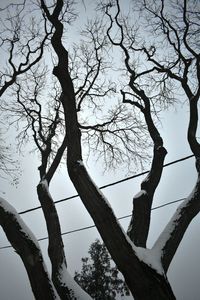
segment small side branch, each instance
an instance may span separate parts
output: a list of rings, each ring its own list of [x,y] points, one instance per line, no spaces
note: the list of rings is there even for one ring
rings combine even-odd
[[[19,37],[20,36],[21,24],[17,18],[15,21],[15,17],[11,17],[11,23],[17,22],[17,29],[10,28],[11,33],[14,29],[14,36],[9,40],[10,46],[10,50],[8,47],[8,52],[9,56],[8,61],[8,65],[11,70],[9,75],[4,75],[8,72],[2,75],[6,77],[4,83],[0,87],[0,97],[5,93],[8,88],[14,84],[19,76],[26,73],[30,70],[40,62],[43,56],[45,47],[49,38],[52,33],[52,27],[47,31],[46,24],[46,20],[44,17],[44,26],[46,30],[42,39],[40,41],[40,35],[39,31],[35,32],[35,40],[32,38],[28,38],[27,42],[24,46]],[[15,57],[14,51],[20,51],[20,49],[23,49],[21,58],[18,60],[25,60],[17,66],[13,60]],[[1,38],[3,44],[6,41],[1,36]],[[34,46],[30,46],[30,44],[34,44]],[[23,54],[24,51],[27,54]],[[20,19],[20,16],[17,17]]]

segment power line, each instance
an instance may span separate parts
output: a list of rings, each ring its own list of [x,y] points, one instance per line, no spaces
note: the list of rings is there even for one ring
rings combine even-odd
[[[61,233],[62,236],[78,232],[93,228],[97,227],[94,225],[89,225],[91,226],[87,226],[76,229]],[[161,208],[164,207],[168,206],[181,201],[185,200],[187,198],[182,198],[180,199],[168,202],[158,206],[152,208],[151,210],[156,210]],[[130,213],[129,215],[127,215],[117,218],[117,220],[120,220],[128,218],[132,216]],[[0,247],[0,250],[4,249],[13,248],[11,247],[13,246],[10,245],[6,246]],[[37,239],[37,241],[41,241],[49,239],[47,238],[49,237],[45,237]]]
[[[104,189],[124,182],[146,174],[149,173],[150,170],[149,170],[142,172],[125,178],[99,187],[99,189]],[[188,156],[180,158],[182,159],[175,160],[163,165],[163,167],[166,167],[171,165],[174,164],[181,162],[190,158],[194,157],[194,155],[190,155]],[[80,197],[78,196],[80,195],[76,194],[63,199],[58,200],[53,203],[57,204],[63,202],[68,201],[75,198]],[[39,206],[19,212],[19,214],[25,214],[36,210],[41,209],[41,206]]]
[[[149,170],[134,175],[108,184],[100,187],[99,189],[103,189],[109,187],[135,178],[146,174],[150,171]],[[65,232],[61,234],[62,236],[65,235],[73,233],[82,231],[88,229],[96,227],[95,225],[92,225],[88,226],[73,230]],[[155,210],[184,200],[186,198],[183,198],[176,200],[157,206],[151,209],[151,210]],[[177,160],[175,160],[164,165],[163,167],[166,167],[176,163],[181,162],[188,159],[193,157],[195,155],[190,155]],[[66,201],[70,200],[79,196],[78,194],[77,194],[54,202],[55,204]],[[21,212],[18,214],[24,214],[32,211],[37,210],[41,208],[41,206],[37,206],[39,207],[32,208]],[[127,215],[125,216],[119,217],[118,220],[124,219],[130,217],[131,217],[131,215]],[[3,249],[11,248],[13,246],[3,246],[5,247],[0,247],[0,250]],[[44,237],[39,239],[37,240],[40,241],[48,239],[48,237]]]
[[[83,227],[76,229],[70,231],[64,232],[60,235],[64,236],[62,235],[67,235],[73,233],[78,232],[92,228],[93,228],[97,227],[95,225],[91,225],[89,226]],[[181,201],[185,200],[187,198],[182,198],[180,199],[168,202],[158,206],[151,208],[151,210],[156,210],[161,208],[164,207],[168,206]],[[132,216],[132,214],[128,214],[130,215],[127,215],[117,218],[117,220],[120,220],[128,218]],[[48,239],[48,237],[42,237],[44,238],[39,238],[38,241],[42,241]]]

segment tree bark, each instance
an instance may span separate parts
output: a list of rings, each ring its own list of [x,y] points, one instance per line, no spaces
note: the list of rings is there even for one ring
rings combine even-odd
[[[140,193],[136,195],[133,199],[133,209],[131,221],[127,232],[129,236],[136,246],[138,246],[146,248],[146,244],[148,236],[149,231],[151,214],[151,210],[153,199],[154,194],[156,189],[158,185],[162,174],[164,159],[167,152],[163,146],[159,146],[154,149],[154,155],[152,164],[150,172],[141,184],[141,189]]]
[[[70,169],[70,177],[85,206],[93,219],[96,226],[103,240],[118,268],[122,273],[129,288],[135,300],[174,300],[175,297],[165,275],[159,275],[158,273],[143,262],[139,261],[134,251],[134,247],[125,235],[117,221],[110,206],[105,201],[103,196],[96,187],[90,178],[85,168],[82,164],[77,163],[75,167]]]
[[[48,189],[47,181],[41,181],[37,187],[38,197],[42,207],[44,214],[46,222],[49,239],[48,252],[52,267],[52,280],[57,290],[59,295],[62,300],[71,300],[70,291],[67,286],[67,283],[64,283],[60,275],[62,267],[65,266],[67,269],[67,264],[64,251],[64,247],[61,235],[61,230],[57,212],[55,205],[51,196]]]
[[[81,136],[77,118],[76,102],[73,84],[68,71],[68,53],[62,43],[63,26],[61,22],[58,18],[62,9],[63,1],[57,0],[54,11],[50,14],[43,0],[41,0],[41,4],[49,20],[55,26],[55,31],[51,41],[58,58],[58,64],[54,69],[53,73],[58,78],[63,92],[62,103],[64,111],[68,144],[67,153],[67,165],[69,175],[74,185],[86,208],[93,219],[96,226],[104,242],[117,266],[124,276],[130,290],[136,300],[174,300],[175,298],[168,282],[165,276],[158,273],[143,262],[139,260],[134,250],[134,246],[126,235],[117,221],[114,213],[102,194],[91,179],[82,162],[81,140]]]
[[[29,231],[24,223],[13,207],[4,200],[0,198],[0,223],[9,241],[15,250],[17,254],[21,257],[27,272],[31,286],[35,299],[40,300],[48,299],[46,300],[60,299],[57,294],[47,272],[39,246],[36,241],[32,237],[32,233]]]
[[[137,94],[141,99],[143,101],[143,105],[138,102],[134,102],[128,101],[128,102],[138,107],[144,115],[149,134],[154,144],[153,160],[150,171],[146,178],[142,181],[141,185],[141,189],[140,193],[136,195],[133,199],[133,209],[131,221],[128,230],[128,234],[129,236],[136,246],[140,246],[146,248],[146,244],[148,236],[150,224],[151,214],[151,209],[153,201],[154,194],[159,183],[162,175],[164,161],[167,151],[163,146],[163,141],[158,130],[155,125],[151,115],[151,110],[150,99],[146,95],[144,91],[139,89],[134,83],[134,77],[131,73],[129,85],[133,92]],[[125,93],[122,92],[123,98],[123,102],[127,102],[125,97]]]
[[[155,244],[153,248],[160,252],[160,257],[165,272],[167,273],[169,267],[178,247],[181,242],[184,235],[189,225],[195,216],[199,213],[200,209],[200,177],[198,176],[197,182],[192,193],[177,209],[174,215],[163,231],[158,239]],[[200,164],[199,167],[200,169]]]

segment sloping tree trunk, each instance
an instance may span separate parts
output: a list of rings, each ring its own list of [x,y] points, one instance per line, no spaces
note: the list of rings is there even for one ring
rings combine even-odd
[[[49,238],[49,244],[48,249],[49,257],[51,261],[52,269],[52,280],[59,294],[61,299],[65,300],[69,300],[71,299],[70,295],[70,291],[67,285],[64,281],[60,273],[63,265],[67,268],[67,265],[64,251],[64,247],[63,242],[61,236],[61,230],[57,212],[52,198],[51,197],[48,190],[48,186],[46,181],[41,181],[37,187],[38,197],[44,212],[46,221]]]
[[[187,228],[191,221],[200,211],[200,145],[196,137],[198,121],[198,102],[200,95],[200,57],[198,52],[190,47],[189,30],[190,25],[187,14],[187,0],[182,4],[184,28],[176,29],[171,21],[164,17],[164,0],[162,3],[160,12],[149,9],[145,0],[144,5],[153,15],[153,19],[158,18],[163,32],[166,36],[171,48],[175,50],[177,61],[160,62],[156,60],[156,49],[152,48],[147,49],[143,44],[134,48],[134,38],[126,32],[130,26],[124,27],[120,14],[119,0],[109,2],[104,8],[110,22],[106,33],[112,45],[119,47],[124,56],[125,67],[128,75],[129,87],[134,100],[127,100],[125,92],[121,91],[124,103],[128,103],[140,109],[144,116],[148,130],[154,144],[154,155],[150,172],[141,185],[141,192],[133,198],[133,213],[127,236],[120,226],[111,208],[103,195],[91,179],[82,161],[81,135],[80,128],[77,118],[77,110],[80,109],[80,103],[76,108],[76,98],[68,64],[68,52],[62,44],[63,26],[63,0],[55,0],[48,10],[45,0],[41,0],[41,7],[44,13],[45,21],[49,20],[54,31],[51,42],[58,59],[58,65],[54,68],[53,73],[60,83],[62,90],[60,101],[63,107],[66,129],[66,135],[61,146],[56,153],[52,163],[48,169],[52,152],[52,139],[55,134],[58,119],[58,115],[50,126],[48,134],[44,134],[40,111],[34,111],[35,118],[24,104],[25,111],[32,121],[33,138],[41,154],[42,162],[39,168],[41,180],[37,187],[38,195],[46,221],[49,239],[49,255],[52,266],[52,282],[45,267],[39,246],[29,230],[25,226],[15,210],[0,198],[0,223],[13,247],[22,259],[28,274],[34,295],[36,299],[59,299],[66,300],[76,298],[80,300],[91,299],[87,294],[77,295],[72,295],[67,271],[67,267],[58,215],[49,191],[49,184],[67,146],[67,166],[69,175],[81,199],[92,218],[104,242],[117,266],[124,276],[127,284],[135,300],[174,300],[175,297],[166,276],[170,264]],[[149,229],[153,196],[161,178],[166,151],[159,133],[152,120],[151,99],[145,92],[145,85],[139,83],[137,79],[145,74],[154,74],[155,70],[157,75],[162,74],[167,76],[161,78],[165,84],[168,78],[178,81],[189,100],[190,108],[190,117],[188,131],[188,142],[195,157],[198,176],[197,182],[192,193],[178,208],[176,212],[156,242],[152,249],[147,249],[146,245]],[[29,41],[26,46],[29,48],[26,63],[21,63],[17,69],[12,61],[14,44],[17,38],[10,40],[11,48],[9,55],[9,62],[13,69],[10,80],[5,82],[0,92],[0,97],[16,80],[17,76],[24,73],[41,60],[45,43],[52,31],[50,30],[45,36],[38,49],[31,51]],[[135,66],[130,60],[135,51],[142,53],[153,66],[136,74]],[[193,77],[189,71],[192,66],[196,66],[195,70],[197,86],[190,88],[190,82]],[[116,40],[111,37],[113,28],[118,29],[119,35]],[[34,121],[39,118],[39,129],[34,126]],[[30,53],[34,54],[35,59],[29,63]],[[129,47],[127,42],[128,38],[133,38]],[[109,10],[115,5],[113,11],[114,17]],[[42,140],[42,147],[38,141],[37,137]],[[178,65],[181,71],[176,73]],[[171,40],[171,32],[175,39]]]
[[[73,84],[68,71],[68,53],[62,44],[63,25],[58,18],[64,2],[58,0],[55,8],[52,14],[50,14],[44,2],[40,1],[49,21],[55,26],[55,32],[52,38],[52,44],[58,57],[58,65],[54,69],[53,73],[58,79],[61,85],[63,94],[61,99],[63,106],[65,117],[68,146],[67,153],[67,164],[69,175],[73,183],[85,206],[93,219],[96,226],[104,242],[116,264],[124,276],[127,284],[135,299],[138,300],[148,300],[152,299],[167,300],[174,300],[175,298],[165,275],[159,273],[145,263],[139,260],[135,252],[135,247],[121,228],[112,210],[99,190],[95,185],[88,174],[82,162],[81,145],[81,136],[78,124],[77,117],[76,104]]]
[[[32,290],[34,295],[37,300],[42,300],[47,299],[49,300],[60,299],[50,279],[45,265],[43,259],[40,248],[37,242],[32,233],[26,226],[14,208],[4,200],[5,199],[0,198],[0,223],[9,241],[17,253],[21,258],[23,262],[27,272],[30,282]]]

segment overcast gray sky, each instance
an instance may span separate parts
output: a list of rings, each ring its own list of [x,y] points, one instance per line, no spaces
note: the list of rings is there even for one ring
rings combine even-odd
[[[200,290],[199,277],[200,279],[200,262],[199,258],[200,240],[199,234],[200,216],[197,216],[192,223],[187,231],[170,267],[169,274],[169,280],[173,288],[175,294],[179,300],[199,300]],[[27,276],[22,263],[20,259],[13,249],[9,248],[0,250],[0,300],[7,300],[13,299],[18,300],[29,300],[33,299]],[[39,164],[37,157],[33,154],[26,154],[21,160],[23,172],[18,187],[11,186],[10,183],[0,179],[0,196],[4,197],[10,203],[19,211],[40,205],[37,199],[36,188],[39,178],[37,168]],[[195,183],[196,175],[194,164],[194,159],[190,159],[183,162],[168,167],[164,169],[162,180],[156,194],[153,206],[157,206],[165,203],[185,197],[190,193]],[[160,127],[161,136],[163,136],[168,153],[166,160],[168,162],[191,154],[186,138],[186,131],[188,119],[187,106],[178,106],[177,111],[173,110],[166,112],[162,114],[162,127]],[[70,234],[63,236],[69,268],[72,275],[81,265],[81,257],[86,256],[90,245],[99,235],[95,228]],[[118,217],[124,216],[130,214],[132,210],[132,199],[134,194],[138,192],[142,176],[103,190]],[[64,232],[94,224],[83,206],[79,198],[77,198],[57,205],[63,233]],[[178,204],[174,204],[169,206],[158,209],[152,212],[152,218],[151,231],[149,239],[149,247],[151,246],[174,212]],[[76,194],[74,189],[68,178],[64,164],[53,180],[50,190],[54,199],[57,200]],[[89,171],[97,185],[100,186],[120,179],[124,177],[124,172],[119,171],[103,174],[103,170],[100,163],[95,164],[91,158],[88,164]],[[47,236],[45,224],[41,211],[38,210],[22,216],[24,220],[38,238]],[[40,242],[48,267],[49,263],[47,253],[47,240]],[[1,229],[0,234],[0,247],[8,245],[7,239]],[[122,225],[126,231],[129,222],[128,218],[121,221]],[[93,1],[85,0],[85,3],[89,6]],[[9,139],[14,140],[14,135]],[[1,1],[1,6],[3,2],[7,3],[7,1]],[[82,9],[84,15],[84,9]]]

